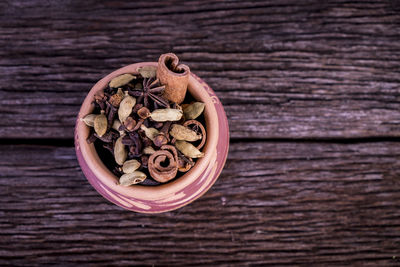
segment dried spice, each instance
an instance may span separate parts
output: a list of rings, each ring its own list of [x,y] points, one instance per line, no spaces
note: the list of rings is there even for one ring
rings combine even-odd
[[[146,174],[140,171],[135,171],[131,173],[126,173],[121,176],[119,180],[119,184],[123,186],[128,186],[140,183],[144,181],[147,177]]]
[[[120,136],[116,141],[114,147],[114,154],[115,160],[118,165],[123,165],[125,161],[127,158],[128,153],[126,148],[124,144],[122,142],[122,138],[125,136]]]
[[[175,54],[171,53],[167,53],[160,56],[158,63],[157,70],[157,76],[161,84],[165,85],[165,90],[163,94],[164,97],[174,103],[181,104],[185,98],[186,93],[188,84],[190,71],[189,67],[183,64],[179,64],[179,59]]]
[[[186,156],[192,158],[199,158],[204,156],[204,154],[193,145],[192,144],[185,141],[177,140],[175,143],[176,148]]]
[[[143,149],[143,153],[147,155],[151,155],[151,154],[155,153],[155,149],[153,147],[149,146],[148,146]]]
[[[148,128],[144,125],[140,125],[142,126],[140,127],[144,132],[147,138],[148,138],[153,141],[154,141],[155,137],[159,134],[159,131],[157,129],[153,128]]]
[[[133,108],[136,103],[136,99],[128,94],[127,93],[121,102],[118,111],[118,116],[121,123],[123,123],[127,117],[131,114]]]
[[[169,132],[171,136],[172,136],[178,140],[190,141],[191,142],[199,140],[202,138],[202,135],[201,135],[190,129],[182,125],[177,124],[173,124],[175,125],[172,125],[170,132]]]
[[[141,107],[137,112],[138,116],[143,119],[148,119],[146,118],[150,117],[151,114],[148,108],[146,107]]]
[[[173,121],[179,121],[181,118],[183,114],[183,112],[182,111],[178,109],[167,108],[165,109],[157,109],[153,111],[150,115],[151,119],[158,122]]]
[[[200,144],[195,147],[200,150],[204,145],[206,141],[206,131],[204,127],[199,121],[195,120],[188,120],[183,123],[183,126],[189,126],[193,125],[192,130],[195,130],[193,131],[198,132],[200,129],[202,137],[201,142]]]
[[[113,105],[115,107],[119,107],[119,106],[121,102],[124,97],[124,94],[121,88],[119,88],[117,92],[118,93],[116,93],[110,97],[109,101],[111,105]]]
[[[121,87],[127,84],[132,80],[136,78],[134,75],[130,74],[123,74],[114,78],[110,81],[109,86],[112,88],[116,88]]]
[[[169,181],[175,177],[177,173],[178,168],[177,161],[177,153],[176,148],[172,146],[165,145],[161,147],[163,149],[157,151],[150,156],[148,164],[148,168],[151,176],[157,181],[161,183],[164,183]],[[161,164],[166,162],[169,164],[165,167]]]
[[[181,172],[185,172],[189,171],[194,164],[194,161],[190,158],[188,158],[184,156],[178,156],[178,171]]]
[[[139,68],[138,67],[138,72],[140,73],[142,77],[147,78],[152,78],[156,77],[156,75],[157,67],[153,66],[144,66]]]
[[[107,129],[107,119],[105,115],[104,116],[104,111],[101,111],[101,114],[97,115],[94,120],[94,129],[97,135],[101,137],[106,133]]]
[[[132,87],[129,88],[129,94],[137,98],[137,103],[143,104],[144,107],[150,108],[151,101],[153,101],[152,106],[155,110],[158,106],[166,107],[170,106],[169,105],[168,101],[161,96],[165,89],[165,85],[160,85],[159,80],[155,78],[144,78],[140,86],[135,85],[132,89]]]
[[[124,122],[124,125],[127,131],[132,132],[135,127],[137,123],[136,122],[132,117],[127,117]]]
[[[169,141],[169,134],[168,132],[172,122],[170,120],[163,125],[158,134],[154,139],[153,141],[155,146],[160,147],[167,144]]]
[[[119,132],[120,135],[124,135],[125,131],[124,133],[124,130],[120,130],[121,126],[121,122],[117,119],[113,121],[112,128],[113,129]]]
[[[135,171],[140,168],[141,164],[140,162],[134,159],[126,161],[125,161],[122,167],[123,172],[126,173],[131,173]]]
[[[81,118],[81,122],[82,120],[86,125],[90,127],[94,127],[94,122],[95,118],[99,115],[93,114],[89,114],[87,115],[83,118]]]
[[[118,131],[120,126],[121,126],[121,124],[119,120],[117,119],[118,120],[114,120],[112,126],[113,129]]]
[[[160,57],[158,67],[152,66],[146,66],[138,68],[136,73],[128,73],[117,76],[111,80],[108,87],[94,95],[94,112],[80,119],[89,127],[93,127],[86,142],[94,143],[100,157],[108,168],[118,177],[120,186],[143,185],[155,185],[168,182],[188,171],[195,165],[197,158],[203,157],[204,153],[200,150],[206,142],[206,132],[202,123],[204,119],[202,115],[205,108],[204,102],[189,102],[194,99],[186,93],[189,69],[186,65],[179,65],[176,55],[167,54]],[[181,102],[187,96],[188,103]],[[100,153],[108,153],[107,157]]]
[[[183,109],[184,115],[187,120],[195,119],[201,115],[204,110],[205,106],[205,104],[201,102],[195,102],[191,104],[186,106]]]

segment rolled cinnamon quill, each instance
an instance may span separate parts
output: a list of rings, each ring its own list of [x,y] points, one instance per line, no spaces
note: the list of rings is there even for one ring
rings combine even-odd
[[[187,89],[190,71],[190,69],[187,65],[181,64],[178,65],[179,61],[178,57],[172,53],[167,53],[160,56],[158,63],[157,72],[157,76],[161,84],[166,86],[163,95],[167,99],[178,104],[182,103],[185,97]]]
[[[149,157],[148,168],[150,174],[153,179],[161,183],[167,182],[175,178],[177,174],[178,168],[178,157],[177,152],[174,146],[168,145],[164,145],[160,148],[163,149],[155,152]],[[167,161],[169,164],[165,168],[162,163]]]

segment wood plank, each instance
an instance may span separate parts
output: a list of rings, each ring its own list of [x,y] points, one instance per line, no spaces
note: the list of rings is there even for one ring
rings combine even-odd
[[[129,212],[109,203],[94,191],[83,176],[76,160],[73,148],[18,145],[0,145],[0,265],[41,265],[45,264],[70,265],[90,263],[102,266],[135,264],[187,266],[194,265],[292,265],[367,265],[384,266],[397,264],[400,253],[400,184],[399,180],[400,158],[400,142],[342,144],[332,143],[300,143],[292,142],[263,143],[231,143],[229,158],[221,177],[208,193],[190,205],[176,211],[155,215],[146,215]]]
[[[170,1],[121,1],[112,3],[93,1],[76,2],[60,1],[12,1],[0,3],[0,113],[0,138],[72,138],[74,121],[81,102],[91,86],[104,75],[119,67],[138,61],[155,61],[161,53],[173,51],[215,90],[226,108],[233,138],[323,138],[400,137],[400,45],[398,41],[400,21],[399,7],[392,1],[319,1],[240,1],[226,2],[188,1],[180,5]]]

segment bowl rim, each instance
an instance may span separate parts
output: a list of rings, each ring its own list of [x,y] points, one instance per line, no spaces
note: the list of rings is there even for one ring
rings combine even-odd
[[[207,140],[203,151],[206,155],[197,161],[196,165],[189,171],[177,179],[168,183],[156,186],[135,186],[125,187],[117,185],[118,177],[113,174],[104,164],[98,155],[93,144],[87,144],[86,139],[90,130],[84,123],[81,118],[90,113],[93,109],[92,101],[95,93],[100,90],[105,88],[111,79],[124,73],[137,73],[137,68],[148,65],[157,66],[157,62],[140,62],[125,66],[112,72],[101,79],[91,88],[84,100],[79,112],[75,129],[76,135],[75,144],[76,150],[80,152],[87,166],[98,180],[111,191],[125,197],[132,198],[143,203],[143,201],[170,201],[176,192],[180,192],[193,183],[206,169],[210,165],[210,161],[215,157],[216,149],[219,138],[219,118],[216,122],[214,115],[218,114],[215,105],[216,100],[220,103],[213,90],[192,72],[189,78],[189,85],[188,89],[195,99],[204,102],[206,105],[204,118],[206,122]],[[229,146],[229,129],[227,128],[226,145],[222,168],[225,163]],[[188,204],[202,195],[185,202],[174,208],[162,210],[159,212],[175,209]],[[213,182],[209,184],[203,194],[212,186],[222,170],[221,168]],[[228,127],[225,113],[221,105],[223,116],[226,121],[226,128]],[[85,172],[86,177],[98,192],[99,191],[89,178],[88,178]],[[112,200],[114,204],[127,208]],[[155,213],[153,210],[148,213]],[[138,212],[147,212],[143,210]],[[131,210],[138,211],[133,208]]]

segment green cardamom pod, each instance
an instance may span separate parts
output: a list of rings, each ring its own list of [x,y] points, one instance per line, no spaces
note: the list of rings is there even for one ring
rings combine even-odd
[[[155,153],[155,151],[153,147],[149,146],[148,146],[143,149],[143,153],[147,155],[151,155],[151,154]]]
[[[202,135],[198,134],[194,131],[190,129],[187,127],[177,124],[173,124],[170,130],[169,134],[178,140],[182,140],[191,142],[199,140],[202,138]]]
[[[159,131],[157,129],[153,128],[147,128],[143,123],[140,128],[145,132],[146,138],[147,136],[150,140],[154,141],[155,137],[159,134]]]
[[[126,94],[122,101],[121,102],[118,111],[118,116],[121,123],[123,123],[127,117],[131,114],[133,108],[136,103],[136,99],[135,98],[131,96],[126,92],[125,94]]]
[[[126,73],[128,74],[123,74],[118,76],[114,78],[110,81],[109,86],[112,88],[117,88],[123,86],[127,84],[132,80],[136,78],[136,76]]]
[[[118,165],[123,165],[127,157],[128,153],[128,152],[125,146],[122,142],[122,138],[125,136],[120,136],[116,141],[114,147],[114,156],[115,160]]]
[[[82,121],[88,126],[90,127],[94,127],[94,121],[96,117],[99,114],[89,114],[87,115],[83,118],[79,119]]]
[[[131,173],[137,170],[141,165],[142,164],[138,161],[134,159],[126,161],[125,161],[122,167],[122,169],[124,173]]]
[[[104,113],[105,113],[102,109],[101,114],[97,115],[94,120],[94,129],[98,136],[102,137],[106,132],[107,130],[107,119]]]
[[[175,143],[176,148],[186,156],[190,158],[199,158],[205,156],[203,155],[205,154],[200,151],[193,145],[192,144],[185,141],[177,140]]]
[[[121,126],[121,122],[117,119],[116,118],[113,122],[112,127],[114,130],[119,131],[119,127]]]
[[[142,66],[144,67],[140,67],[136,70],[140,73],[142,77],[147,78],[151,78],[156,77],[157,67],[153,66]]]
[[[119,184],[123,186],[128,186],[140,183],[144,181],[147,177],[145,173],[138,171],[133,171],[135,172],[123,174],[119,179]]]
[[[125,134],[124,130],[122,130],[120,131],[119,129],[121,125],[121,121],[120,123],[119,119],[116,119],[113,121],[112,128],[115,130],[119,132],[120,136]]]
[[[173,121],[179,121],[182,117],[183,113],[182,111],[178,109],[167,108],[165,109],[157,109],[153,111],[150,115],[151,119],[158,122]]]
[[[201,115],[204,110],[205,106],[205,104],[201,102],[196,102],[187,106],[183,109],[184,115],[186,120],[196,119],[197,117]]]

